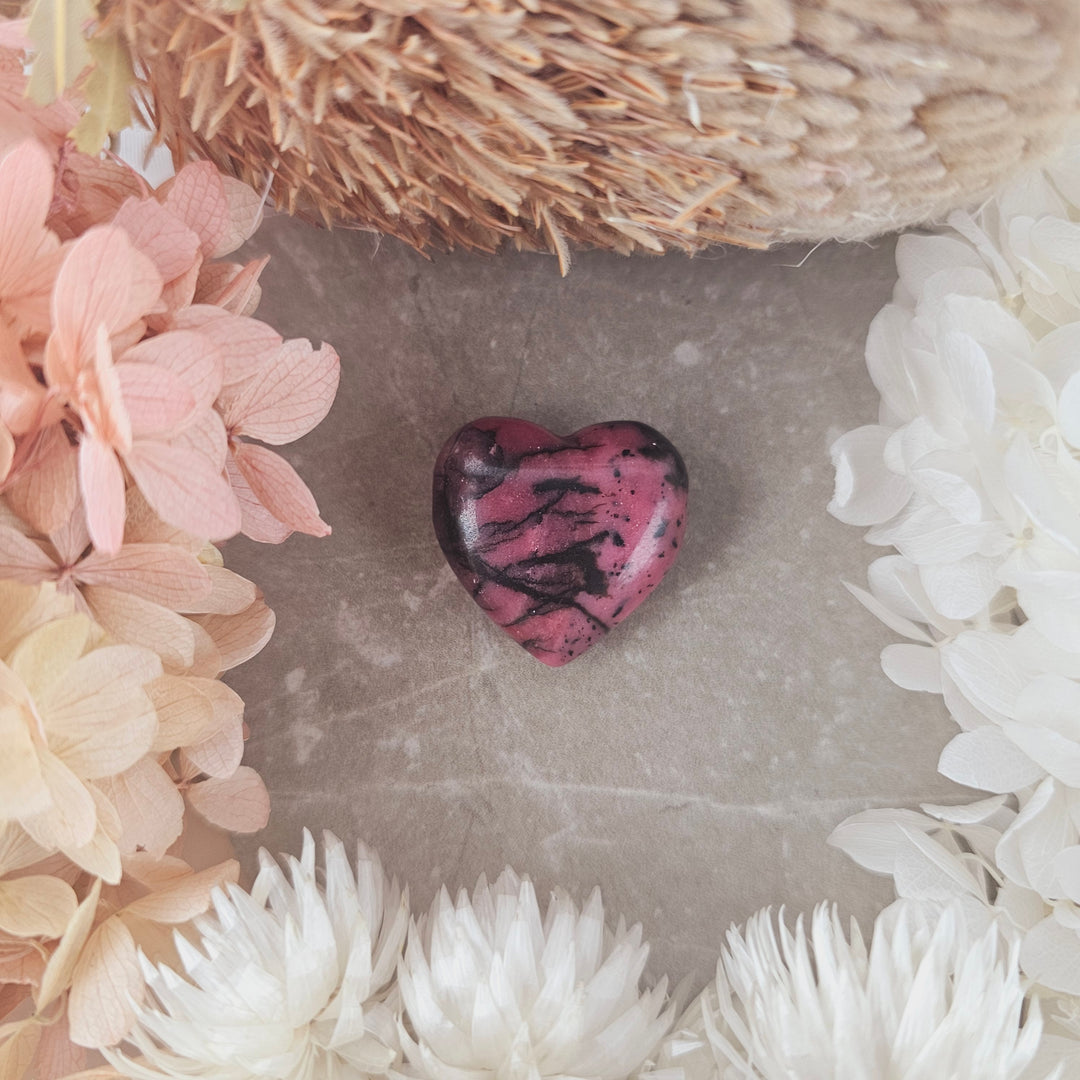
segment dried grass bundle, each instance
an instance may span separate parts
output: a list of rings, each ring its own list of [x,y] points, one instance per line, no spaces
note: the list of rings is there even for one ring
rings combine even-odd
[[[1069,0],[641,0],[104,0],[102,33],[123,33],[140,64],[155,123],[178,159],[205,155],[259,189],[269,181],[275,202],[296,211],[392,233],[413,244],[494,250],[501,242],[555,251],[565,268],[570,243],[631,250],[697,249],[720,241],[760,247],[776,239],[859,238],[934,218],[985,195],[1008,173],[1054,148],[1077,108],[1080,79],[1080,4]]]

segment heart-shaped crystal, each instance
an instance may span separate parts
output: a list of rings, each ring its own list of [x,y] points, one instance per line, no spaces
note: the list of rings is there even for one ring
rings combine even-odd
[[[661,433],[641,423],[626,421],[597,424],[562,438],[519,418],[483,418],[463,426],[445,444],[434,467],[433,518],[437,539],[454,572],[485,612],[536,658],[556,668],[581,655],[648,596],[677,559],[685,527],[688,486],[687,470],[677,450]]]

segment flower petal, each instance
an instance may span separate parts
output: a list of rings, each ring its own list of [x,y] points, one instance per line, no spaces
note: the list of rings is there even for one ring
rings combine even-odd
[[[40,545],[24,535],[7,526],[0,526],[0,577],[30,584],[35,584],[55,577],[57,569],[51,558],[45,553]]]
[[[261,777],[252,769],[242,765],[232,777],[225,779],[211,778],[191,786],[187,793],[189,804],[210,823],[233,832],[248,833],[257,831],[265,826],[269,816],[269,797]]]
[[[198,409],[204,409],[213,403],[221,388],[224,368],[222,354],[209,334],[188,330],[174,330],[142,340],[124,353],[121,370],[130,362],[150,365],[167,371],[180,380],[186,392],[191,394]]]
[[[273,445],[289,443],[309,432],[327,415],[336,394],[340,375],[340,363],[337,353],[328,344],[315,351],[305,339],[286,341],[269,364],[241,388],[225,409],[224,418],[227,428],[234,434],[242,434]]]
[[[158,716],[158,729],[152,749],[156,753],[166,753],[199,741],[210,733],[214,720],[214,703],[206,691],[206,687],[223,685],[214,680],[172,675],[164,675],[146,686]]]
[[[232,446],[233,459],[258,501],[276,518],[296,531],[315,536],[328,536],[332,530],[318,515],[318,507],[310,491],[292,467],[284,458],[264,447],[252,443],[236,442]]]
[[[183,822],[184,802],[175,785],[156,760],[147,755],[123,772],[100,781],[97,785],[117,810],[122,826],[118,844],[122,856],[142,850],[160,858],[180,835]]]
[[[212,162],[203,161],[188,164],[170,181],[159,189],[159,194],[165,193],[165,208],[178,218],[198,236],[202,254],[208,258],[213,256],[230,227],[229,208],[221,173]]]
[[[143,199],[129,198],[121,205],[112,223],[124,229],[135,247],[153,262],[163,282],[169,282],[185,274],[199,259],[200,237],[185,225],[183,220],[152,198]]]
[[[260,651],[270,639],[275,625],[275,615],[260,597],[242,612],[234,615],[213,614],[191,616],[192,621],[200,625],[212,640],[219,652],[220,671],[228,670],[250,659]]]
[[[82,584],[106,586],[177,610],[209,600],[213,581],[206,568],[193,556],[175,545],[158,543],[131,543],[123,546],[117,554],[108,556],[95,551],[81,561],[76,568],[77,580]]]
[[[144,986],[134,942],[130,932],[119,917],[112,917],[104,921],[92,934],[74,970],[68,1010],[72,1042],[90,1048],[113,1045],[127,1033],[134,1019],[134,1006],[141,1000]]]
[[[173,879],[169,884],[132,903],[125,909],[127,914],[155,922],[170,924],[183,923],[208,910],[213,889],[238,882],[240,864],[234,860],[228,860],[198,872],[186,874]]]
[[[31,875],[8,881],[0,881],[0,930],[18,937],[31,937],[60,938],[77,911],[78,902],[72,887],[58,878],[45,875]]]
[[[171,671],[185,670],[194,663],[196,652],[195,633],[192,625],[187,619],[153,602],[108,587],[88,586],[82,590],[83,597],[96,621],[114,638],[127,643],[141,645],[156,652]]]
[[[860,525],[878,524],[889,520],[904,507],[911,495],[911,485],[909,480],[888,470],[884,462],[884,448],[892,431],[879,425],[868,425],[848,432],[832,445],[830,452],[836,473],[835,492],[828,509],[831,514],[847,524]]]
[[[8,485],[5,495],[11,510],[41,533],[49,534],[61,528],[72,517],[78,498],[78,469],[76,448],[70,445],[60,426],[54,425],[44,431],[30,467],[20,471],[19,476]]]
[[[79,483],[85,508],[87,528],[95,547],[108,554],[115,554],[121,547],[123,536],[125,489],[122,470],[113,449],[89,433],[84,433],[79,443]]]
[[[95,879],[71,920],[58,946],[48,960],[35,1000],[39,1012],[44,1010],[69,986],[77,962],[93,926],[100,898],[102,882]]]
[[[158,435],[172,436],[191,419],[196,410],[196,399],[180,378],[167,369],[147,363],[125,361],[117,366],[116,372],[125,408],[130,417],[131,433],[134,438]]]
[[[162,519],[193,535],[214,540],[226,539],[238,531],[241,523],[239,507],[223,474],[215,471],[203,455],[185,446],[151,441],[137,441],[125,460],[137,484],[149,503]]]

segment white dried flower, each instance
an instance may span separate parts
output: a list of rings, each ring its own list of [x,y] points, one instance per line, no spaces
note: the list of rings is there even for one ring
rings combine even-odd
[[[621,920],[613,933],[606,925],[599,890],[595,890],[581,913],[566,892],[555,890],[542,917],[532,884],[507,869],[491,887],[482,877],[471,897],[462,889],[455,906],[444,888],[423,923],[412,926],[399,979],[408,1030],[401,1034],[410,1075],[436,1080],[536,1080],[577,1077],[592,1080],[624,1080],[638,1069],[671,1025],[673,1007],[666,1008],[666,979],[643,993],[638,986],[649,954],[638,925],[628,930]]]
[[[809,932],[801,915],[792,932],[767,909],[750,918],[744,932],[731,928],[714,983],[691,1006],[663,1047],[655,1076],[674,1075],[679,1068],[687,1080],[1017,1080],[1036,1056],[1042,1031],[1041,1011],[1033,1002],[1026,1012],[1015,947],[1006,945],[994,926],[973,938],[957,908],[946,909],[939,917],[914,904],[903,904],[878,917],[869,951],[853,921],[848,941],[834,907],[822,904],[813,912]]]
[[[1021,961],[1026,975],[1055,990],[1080,991],[1080,719],[1080,149],[1078,144],[1045,171],[1022,180],[983,207],[977,215],[952,214],[953,235],[902,237],[897,246],[898,283],[893,300],[876,316],[867,340],[866,363],[882,398],[877,422],[843,435],[832,448],[838,476],[831,511],[846,523],[871,526],[868,541],[898,550],[872,564],[869,591],[851,587],[858,599],[908,642],[891,645],[881,654],[884,670],[898,686],[941,695],[961,730],[943,750],[938,769],[968,787],[1013,797],[991,843],[985,824],[958,822],[977,831],[978,849],[949,851],[907,820],[896,827],[907,830],[887,868],[901,893],[940,903],[950,894],[944,867],[978,860],[993,883],[982,902],[1007,909],[1024,939]],[[880,861],[879,855],[856,843],[859,861]],[[931,854],[943,863],[929,873]]]
[[[324,834],[325,884],[316,882],[315,843],[305,829],[301,858],[288,858],[291,883],[265,851],[260,852],[261,869],[249,894],[236,886],[214,896],[214,914],[195,920],[199,938],[194,945],[177,935],[176,943],[187,977],[164,965],[143,964],[155,1003],[142,1007],[130,1040],[142,1059],[120,1051],[106,1051],[110,1061],[126,1076],[144,1080],[202,1077],[217,1080],[352,1080],[385,1075],[398,1056],[394,975],[408,928],[408,901],[395,882],[388,882],[377,856],[360,846],[354,875],[340,840]]]

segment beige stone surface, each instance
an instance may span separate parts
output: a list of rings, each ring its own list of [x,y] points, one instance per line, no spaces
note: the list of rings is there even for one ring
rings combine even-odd
[[[268,222],[252,245],[271,254],[260,314],[286,334],[329,339],[342,355],[342,389],[327,421],[288,451],[335,530],[326,541],[297,536],[276,549],[238,540],[226,545],[227,564],[260,583],[279,620],[275,636],[261,656],[229,677],[247,701],[248,759],[266,778],[274,804],[269,828],[245,846],[295,851],[303,825],[371,842],[424,906],[439,883],[468,884],[511,863],[545,890],[562,883],[582,898],[598,883],[612,912],[643,923],[657,972],[707,978],[726,926],[770,902],[802,909],[825,897],[865,920],[891,895],[888,883],[864,873],[824,843],[834,824],[863,807],[957,800],[964,793],[935,774],[937,756],[953,728],[937,698],[899,691],[879,672],[878,653],[893,638],[848,596],[840,580],[860,580],[876,551],[825,512],[833,481],[827,446],[840,432],[875,419],[877,398],[861,360],[866,327],[893,287],[892,243],[753,253],[731,250],[696,258],[632,259],[583,253],[566,281],[545,256],[449,256],[429,262],[394,242],[348,232],[325,233],[281,219]],[[460,424],[484,414],[521,415],[562,434],[603,419],[640,419],[666,432],[686,458],[691,480],[689,527],[681,560],[647,604],[584,657],[557,671],[534,661],[477,609],[443,562],[430,525],[430,471],[441,442]]]

